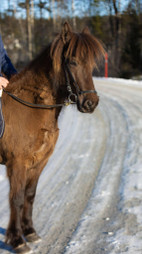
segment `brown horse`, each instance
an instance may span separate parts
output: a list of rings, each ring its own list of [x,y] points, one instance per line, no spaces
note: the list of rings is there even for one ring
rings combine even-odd
[[[30,249],[25,242],[38,240],[39,238],[33,226],[32,217],[32,212],[36,189],[39,177],[48,160],[54,149],[58,137],[59,131],[57,121],[61,109],[64,104],[76,103],[78,110],[85,113],[89,113],[93,112],[98,103],[99,99],[94,87],[92,79],[92,71],[104,54],[104,50],[99,41],[90,34],[87,28],[80,33],[73,32],[67,21],[63,26],[61,33],[55,39],[47,48],[20,73],[12,77],[8,86],[2,97],[2,101],[3,113],[5,121],[5,131],[3,137],[0,142],[0,163],[6,165],[10,186],[9,202],[10,204],[10,219],[6,235],[6,242],[12,246],[17,253],[27,253]],[[16,98],[17,97],[27,102],[18,102]],[[15,95],[14,99],[10,97],[11,94]]]

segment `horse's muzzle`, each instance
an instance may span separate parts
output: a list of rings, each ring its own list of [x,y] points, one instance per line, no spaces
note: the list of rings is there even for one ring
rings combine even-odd
[[[79,99],[77,102],[77,106],[79,111],[83,113],[93,113],[99,102],[99,97],[97,96],[95,96],[95,99],[87,98],[83,100],[82,99],[82,103]]]

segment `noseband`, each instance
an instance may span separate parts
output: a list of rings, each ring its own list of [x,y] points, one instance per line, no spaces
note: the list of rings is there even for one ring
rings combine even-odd
[[[72,74],[68,64],[66,64],[64,68],[65,72],[66,81],[67,89],[68,93],[69,91],[68,101],[72,103],[74,102],[76,103],[78,99],[79,96],[83,94],[86,94],[93,93],[97,94],[97,91],[95,90],[86,90],[84,91],[80,89]],[[74,93],[73,93],[71,85],[71,82],[73,86],[74,85],[76,90],[76,94]],[[74,98],[74,101],[72,101],[72,98]]]

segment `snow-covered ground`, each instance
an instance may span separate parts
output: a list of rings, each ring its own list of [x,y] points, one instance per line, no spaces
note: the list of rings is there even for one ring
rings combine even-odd
[[[34,223],[38,233],[42,237],[42,241],[38,244],[32,244],[31,247],[36,254],[58,254],[62,253],[67,254],[119,254],[123,253],[132,254],[137,254],[142,253],[142,161],[142,81],[138,81],[108,78],[108,79],[95,78],[94,82],[100,97],[100,103],[94,114],[82,114],[73,107],[65,108],[62,112],[59,120],[60,136],[52,157],[42,173],[38,186],[34,209]],[[10,249],[4,243],[4,236],[8,221],[9,212],[8,203],[8,182],[5,171],[5,168],[1,165],[0,173],[0,253],[5,254],[12,253]]]

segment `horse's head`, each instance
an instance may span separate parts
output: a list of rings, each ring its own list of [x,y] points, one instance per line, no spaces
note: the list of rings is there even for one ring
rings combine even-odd
[[[64,86],[62,86],[66,91],[66,96],[71,100],[76,101],[79,111],[86,113],[92,113],[98,104],[99,98],[95,89],[92,78],[92,74],[94,67],[97,67],[97,63],[99,62],[101,58],[104,54],[104,50],[100,43],[97,39],[92,36],[86,27],[81,33],[74,33],[71,28],[67,21],[63,26],[61,34],[57,36],[53,43],[51,47],[51,53],[53,60],[53,64],[55,73],[61,76],[65,76],[64,81]]]

